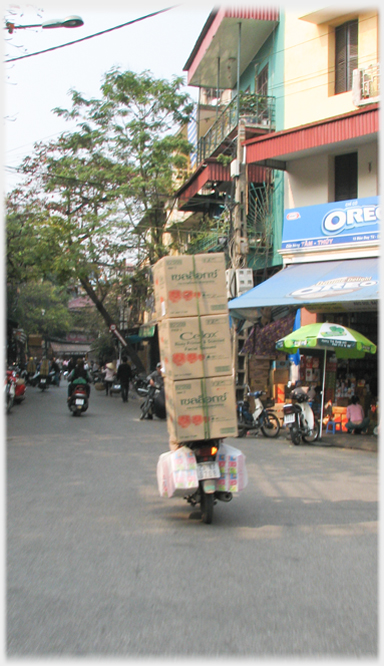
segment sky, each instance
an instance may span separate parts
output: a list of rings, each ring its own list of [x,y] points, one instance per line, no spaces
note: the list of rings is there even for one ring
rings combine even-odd
[[[115,0],[108,2],[97,0],[60,0],[43,0],[38,4],[2,3],[3,17],[8,18],[11,10],[20,25],[39,24],[50,19],[61,19],[73,15],[80,16],[85,23],[82,27],[71,29],[66,28],[52,29],[33,28],[17,30],[11,35],[4,29],[3,54],[4,58],[3,97],[3,161],[4,167],[3,186],[6,192],[13,189],[20,179],[16,171],[25,156],[32,153],[34,141],[47,141],[72,128],[69,123],[52,112],[55,107],[70,108],[69,89],[75,89],[87,96],[99,96],[103,74],[117,64],[124,70],[132,70],[138,73],[149,69],[156,78],[171,79],[174,75],[187,77],[183,68],[204,25],[215,4],[199,0],[176,3],[168,0],[145,0],[138,2]],[[166,12],[79,43],[12,62],[5,61],[24,55],[37,52],[100,32],[170,7]],[[188,91],[196,100],[196,89],[188,87]]]

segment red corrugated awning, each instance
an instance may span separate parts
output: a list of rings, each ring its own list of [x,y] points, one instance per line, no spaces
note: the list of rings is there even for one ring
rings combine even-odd
[[[279,160],[284,161],[299,157],[301,152],[324,146],[354,139],[359,137],[377,134],[379,129],[379,105],[375,104],[341,116],[278,132],[245,141],[246,151],[246,164],[265,163],[269,160]]]
[[[221,164],[215,161],[206,161],[205,166],[201,165],[185,184],[179,190],[177,194],[180,201],[187,201],[193,197],[207,182],[229,182],[231,179],[229,167],[225,167]],[[267,181],[270,176],[270,172],[265,168],[254,164],[248,167],[248,182],[261,183]]]

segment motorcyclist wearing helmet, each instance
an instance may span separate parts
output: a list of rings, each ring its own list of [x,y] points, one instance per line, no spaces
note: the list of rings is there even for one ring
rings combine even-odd
[[[75,368],[73,369],[68,377],[68,396],[67,400],[69,401],[76,385],[83,384],[86,388],[87,396],[89,399],[90,391],[90,386],[91,378],[88,372],[84,367],[84,363],[83,359],[78,359]]]

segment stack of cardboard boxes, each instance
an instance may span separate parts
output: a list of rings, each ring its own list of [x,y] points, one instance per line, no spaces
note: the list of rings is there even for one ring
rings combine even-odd
[[[234,383],[226,290],[224,255],[219,253],[196,255],[170,256],[160,259],[153,268],[155,303],[159,332],[160,357],[164,370],[164,377],[168,431],[173,442],[180,442],[237,436],[237,422]]]

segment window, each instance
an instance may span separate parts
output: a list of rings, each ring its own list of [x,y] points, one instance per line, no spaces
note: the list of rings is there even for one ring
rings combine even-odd
[[[256,94],[267,96],[268,94],[268,63],[257,76],[256,83]]]
[[[335,94],[337,94],[352,90],[352,71],[358,67],[358,21],[354,20],[337,27],[335,31]]]
[[[358,189],[357,185],[358,171],[358,152],[335,156],[335,201],[341,201],[355,199],[358,197]]]

